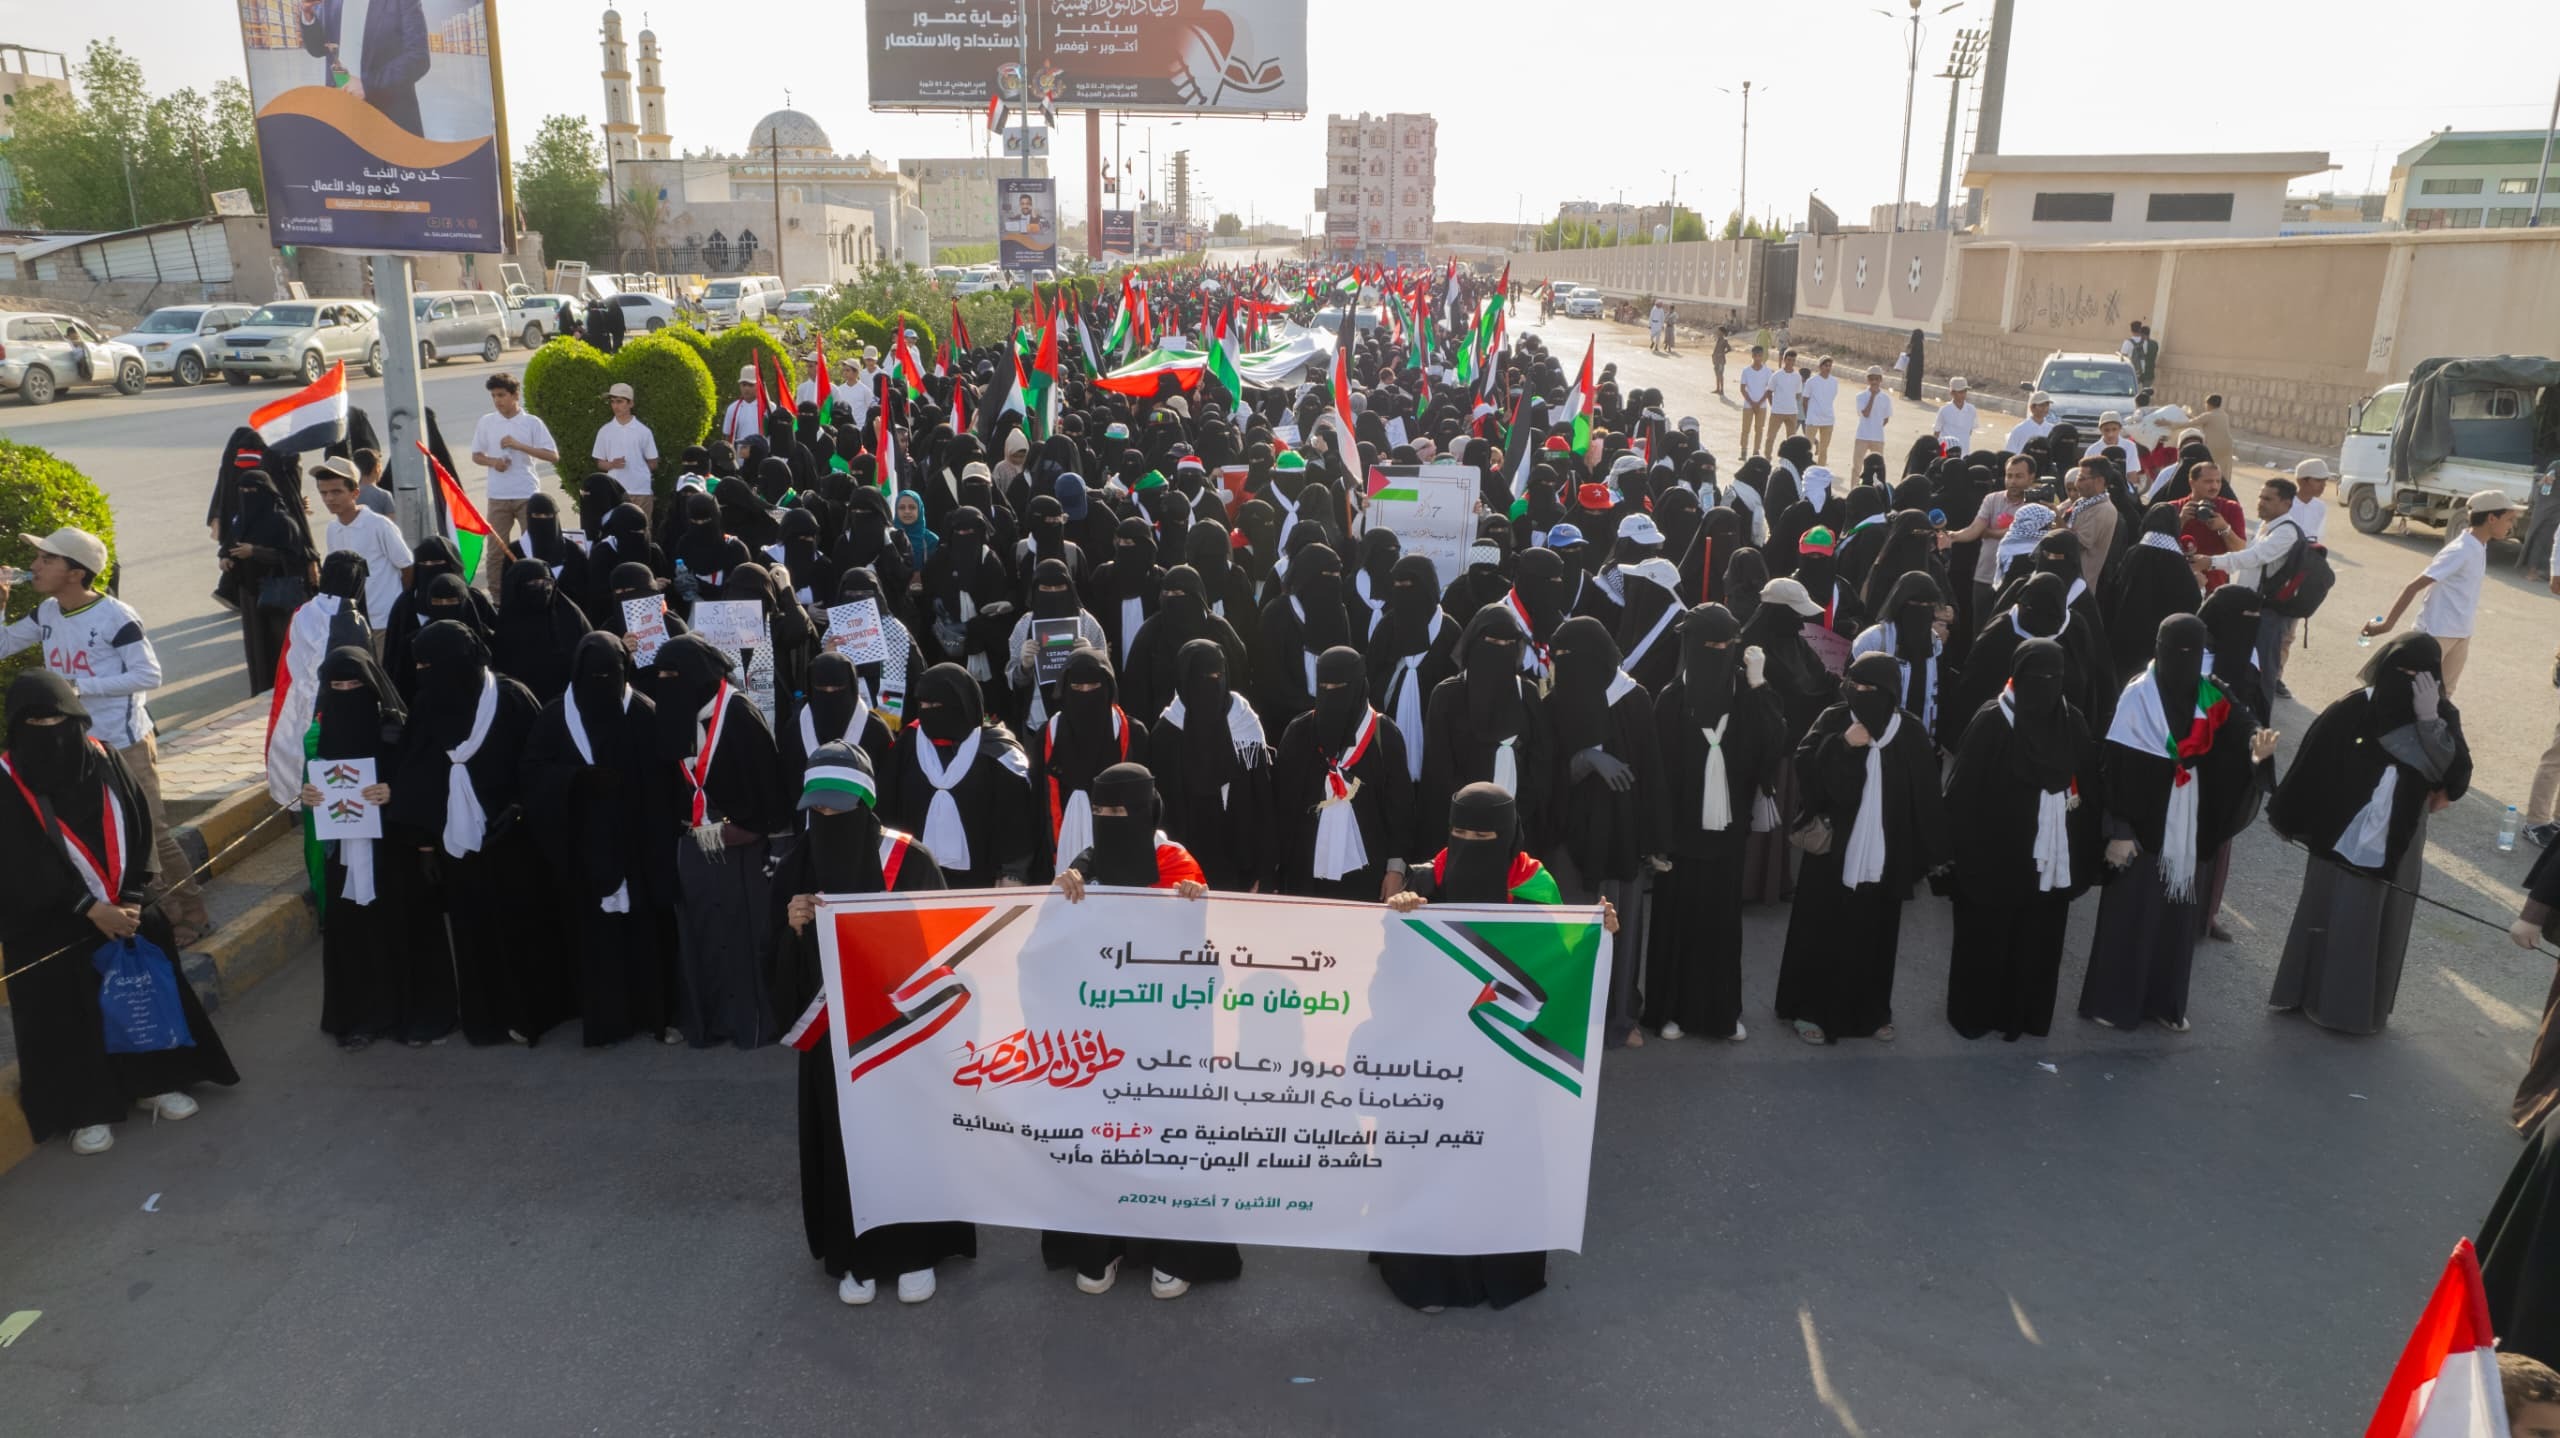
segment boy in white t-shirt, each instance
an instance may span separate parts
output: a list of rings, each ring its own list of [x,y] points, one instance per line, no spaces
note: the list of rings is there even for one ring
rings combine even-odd
[[[520,382],[510,373],[492,374],[485,383],[494,410],[476,422],[472,444],[472,460],[483,467],[486,501],[484,516],[497,543],[488,548],[485,566],[489,590],[495,595],[512,538],[523,523],[526,503],[539,488],[535,461],[557,463],[557,443],[541,419],[521,409]],[[387,612],[376,617],[377,624],[387,621]]]
[[[651,469],[660,457],[651,431],[634,416],[634,392],[628,383],[616,383],[607,391],[614,418],[598,429],[590,452],[599,472],[609,475],[626,490],[627,500],[648,514],[652,502]]]
[[[354,552],[366,562],[365,601],[368,622],[378,636],[387,629],[393,606],[410,585],[413,553],[395,522],[359,502],[356,469],[348,460],[331,458],[317,466],[314,485],[331,518],[324,531],[322,556],[342,551]]]

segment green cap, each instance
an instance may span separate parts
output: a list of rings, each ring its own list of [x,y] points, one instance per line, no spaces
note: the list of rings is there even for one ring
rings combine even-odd
[[[1167,481],[1161,472],[1151,469],[1136,482],[1135,489],[1141,491],[1164,487]]]

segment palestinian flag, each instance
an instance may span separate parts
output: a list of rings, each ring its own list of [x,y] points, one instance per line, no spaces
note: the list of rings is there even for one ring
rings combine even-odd
[[[999,415],[1007,414],[1028,417],[1028,381],[1025,373],[1021,354],[1017,348],[1012,356],[1015,372],[1013,385],[999,411]]]
[[[1117,370],[1095,376],[1094,383],[1101,388],[1140,399],[1149,398],[1157,393],[1162,376],[1171,375],[1183,391],[1196,389],[1206,369],[1205,357],[1200,351],[1161,348],[1151,350]]]
[[[1241,406],[1244,400],[1244,386],[1241,376],[1236,342],[1230,330],[1229,316],[1221,315],[1213,342],[1207,354],[1206,371],[1223,386],[1230,398],[1231,405]]]
[[[1352,426],[1352,395],[1350,385],[1350,366],[1356,331],[1356,309],[1346,308],[1335,348],[1331,390],[1332,408],[1327,415],[1318,418],[1317,423],[1331,422],[1339,432],[1341,447],[1340,453],[1345,464],[1354,463],[1358,452],[1358,442]]]
[[[1589,342],[1576,386],[1570,395],[1559,424],[1570,426],[1572,452],[1578,456],[1587,453],[1591,440],[1593,415],[1596,411],[1596,389],[1594,381],[1594,363],[1596,352],[1596,336]]]
[[[1148,294],[1144,287],[1136,290],[1137,304],[1135,343],[1141,346],[1152,348],[1155,343],[1153,319]]]
[[[1593,1016],[1591,1007],[1602,933],[1596,910],[1566,909],[1541,913],[1539,907],[1526,907],[1519,917],[1458,918],[1410,916],[1401,920],[1481,985],[1467,1011],[1470,1022],[1494,1046],[1569,1094],[1584,1093]],[[1537,860],[1518,854],[1506,879],[1514,903],[1526,906],[1555,905],[1561,896],[1555,880]],[[1433,861],[1437,871],[1446,853]]]
[[[907,325],[901,321],[894,343],[893,352],[903,381],[912,399],[920,400],[925,397],[924,379],[914,354]]]
[[[825,352],[823,334],[816,339],[815,398],[820,424],[832,423],[832,383]]]
[[[2504,1438],[2507,1426],[2495,1338],[2482,1276],[2471,1240],[2460,1239],[2391,1376],[2366,1432],[2366,1438]]]
[[[965,353],[973,347],[955,297],[950,301],[951,317],[951,329],[945,348],[945,353]]]
[[[1116,358],[1126,355],[1131,338],[1137,303],[1131,274],[1124,269],[1121,302],[1111,330],[1105,341],[1105,348]]]
[[[1057,323],[1053,315],[1043,329],[1038,350],[1027,375],[1026,418],[1034,444],[1044,439],[1054,430],[1057,409],[1059,368],[1057,349]]]
[[[349,405],[345,385],[345,364],[341,360],[318,380],[294,394],[256,409],[249,418],[248,426],[256,430],[269,453],[295,454],[342,442],[347,438]]]
[[[482,573],[483,556],[494,542],[493,531],[459,485],[423,442],[418,445],[435,480],[433,490],[437,529],[454,542],[460,561],[460,574],[473,581]]]

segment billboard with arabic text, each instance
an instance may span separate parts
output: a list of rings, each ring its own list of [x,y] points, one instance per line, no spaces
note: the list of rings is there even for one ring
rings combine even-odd
[[[999,90],[1017,116],[1046,98],[1058,108],[1300,115],[1307,110],[1307,6],[1304,0],[1029,0],[1027,47],[1015,3],[938,7],[913,0],[868,0],[866,41],[872,109],[948,109],[984,112]]]

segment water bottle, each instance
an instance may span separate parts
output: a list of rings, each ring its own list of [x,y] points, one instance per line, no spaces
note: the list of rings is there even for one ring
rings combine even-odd
[[[2360,629],[2358,637],[2358,644],[2360,648],[2370,646],[2371,636]],[[2384,616],[2376,614],[2371,621],[2374,626],[2380,626],[2384,621]]]
[[[2512,852],[2515,848],[2519,831],[2519,809],[2513,804],[2506,807],[2497,833],[2496,844],[2499,852]]]

